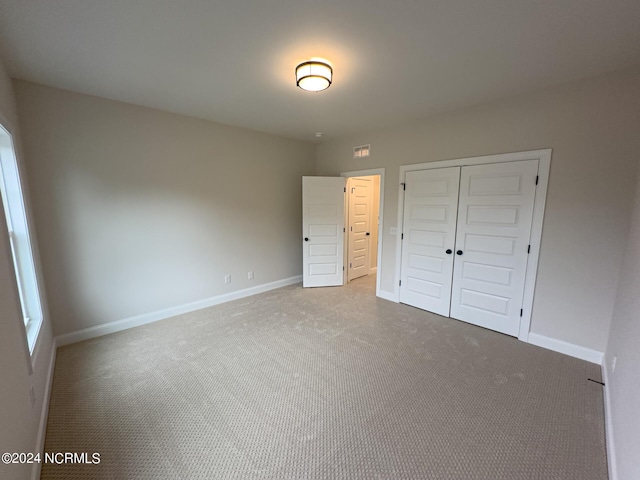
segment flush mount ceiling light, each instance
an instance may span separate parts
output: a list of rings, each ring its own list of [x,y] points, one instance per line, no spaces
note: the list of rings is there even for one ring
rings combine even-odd
[[[300,64],[295,68],[297,86],[304,90],[317,92],[327,89],[331,84],[333,71],[330,65],[321,61],[311,60]]]

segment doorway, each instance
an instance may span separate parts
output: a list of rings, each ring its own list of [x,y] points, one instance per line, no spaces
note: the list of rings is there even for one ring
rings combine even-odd
[[[346,203],[347,213],[345,217],[347,221],[346,228],[346,250],[347,255],[346,266],[346,281],[349,282],[358,278],[376,273],[377,267],[378,224],[379,220],[379,176],[372,176],[352,177],[347,179],[346,194]]]
[[[384,168],[349,172],[343,172],[340,177],[323,177],[311,176],[302,178],[303,222],[302,235],[303,245],[303,287],[318,287],[341,286],[357,278],[375,276],[376,296],[380,296],[380,277],[377,273],[379,269],[382,252],[383,211],[384,199]],[[363,193],[363,189],[357,185],[369,185],[365,190],[370,190],[371,198],[366,208],[357,198]],[[354,205],[351,211],[354,215],[354,221],[349,225],[349,203],[352,187],[354,196]],[[356,275],[348,278],[349,264],[358,266]],[[354,247],[349,261],[348,244],[350,236]],[[349,235],[352,230],[353,226],[354,235]],[[367,249],[362,248],[365,241]]]
[[[344,284],[363,277],[376,276],[376,295],[379,290],[379,279],[377,274],[382,251],[381,246],[383,190],[384,169],[373,169],[363,171],[345,172],[341,174],[346,180],[345,217],[345,234],[344,243],[345,261]]]

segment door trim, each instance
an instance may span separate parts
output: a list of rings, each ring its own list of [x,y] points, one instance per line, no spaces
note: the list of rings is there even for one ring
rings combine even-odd
[[[372,169],[353,171],[341,172],[340,176],[347,178],[376,175],[380,176],[379,209],[378,247],[376,269],[377,267],[376,282],[376,296],[382,298],[389,299],[385,296],[381,296],[380,292],[381,278],[380,272],[382,271],[381,265],[382,257],[382,252],[384,233],[384,194],[385,190],[384,186],[385,176],[385,168],[375,168],[377,169]]]
[[[402,232],[404,209],[404,197],[402,185],[405,181],[406,172],[410,171],[440,168],[501,163],[535,159],[539,160],[538,175],[539,179],[534,204],[533,217],[530,238],[531,250],[527,260],[523,300],[523,313],[520,323],[518,339],[528,343],[536,282],[544,213],[548,186],[552,149],[537,150],[509,153],[438,161],[400,166],[399,172],[397,225],[398,235]],[[396,247],[393,298],[385,297],[399,303],[399,280],[401,276],[401,243],[396,237]],[[377,296],[380,278],[378,275]]]

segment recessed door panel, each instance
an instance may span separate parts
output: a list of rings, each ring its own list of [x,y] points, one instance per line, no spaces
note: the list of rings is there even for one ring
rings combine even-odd
[[[414,221],[423,221],[433,223],[445,223],[447,220],[447,214],[448,206],[413,206],[411,213],[411,216]]]
[[[405,194],[402,248],[402,258],[400,294],[401,302],[445,316],[449,315],[453,261],[454,255],[450,252],[454,249],[460,167],[406,172],[405,179]]]
[[[481,196],[485,195],[494,197],[500,195],[518,195],[522,193],[522,178],[520,174],[513,175],[508,173],[496,173],[494,176],[488,177],[482,174],[474,175],[470,175],[468,179],[468,194],[474,196]],[[508,165],[505,163],[501,164],[492,164],[494,165]]]
[[[422,230],[415,228],[411,228],[408,232],[407,241],[411,244],[416,246],[437,247],[444,247],[447,236],[447,232],[437,232]]]
[[[487,312],[503,316],[507,314],[509,309],[510,298],[506,297],[502,297],[497,295],[484,293],[474,290],[461,289],[460,304],[472,310]]]
[[[335,217],[337,213],[336,208],[338,207],[334,204],[312,204],[308,206],[308,213],[313,217]],[[323,192],[326,192],[326,189],[322,189]]]
[[[474,205],[468,207],[467,216],[468,223],[476,225],[485,225],[489,226],[494,225],[513,225],[517,224],[517,216],[519,208],[516,206],[482,206]]]
[[[313,237],[326,237],[333,238],[337,236],[339,229],[343,228],[335,224],[329,224],[331,225],[324,224],[320,224],[310,223],[308,226],[309,235]],[[339,215],[334,215],[335,218]]]
[[[437,301],[443,296],[443,283],[433,282],[414,277],[408,277],[406,283],[405,290],[419,295],[423,301],[427,298],[431,298]]]
[[[409,255],[408,263],[409,267],[420,270],[437,273],[442,273],[444,269],[444,259],[430,256],[426,255],[414,254]]]
[[[311,263],[309,267],[309,273],[310,277],[314,278],[330,275],[335,275],[337,272],[337,264],[333,263]]]
[[[338,250],[337,245],[333,244],[310,244],[309,247],[309,257],[315,257],[338,256]]]
[[[475,280],[484,282],[493,283],[499,285],[510,286],[512,281],[512,274],[513,268],[507,268],[483,264],[479,264],[471,262],[463,262],[463,278],[471,280]]]
[[[470,233],[460,237],[461,239],[460,245],[464,246],[466,252],[471,252],[489,254],[493,254],[501,256],[509,256],[513,255],[517,241],[517,237],[493,235],[486,235],[470,234]],[[468,225],[473,226],[472,224]]]

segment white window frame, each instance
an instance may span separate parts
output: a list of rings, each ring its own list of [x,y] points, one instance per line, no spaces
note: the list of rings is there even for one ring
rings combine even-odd
[[[24,198],[24,190],[11,133],[0,124],[0,193],[6,219],[6,224],[18,293],[28,349],[31,357],[33,357],[43,319],[43,311],[34,253]]]

